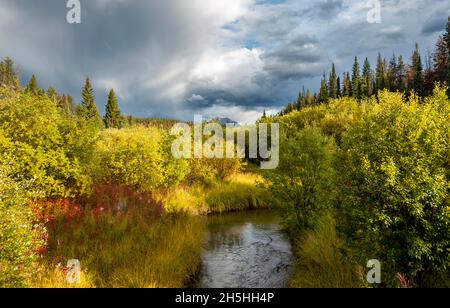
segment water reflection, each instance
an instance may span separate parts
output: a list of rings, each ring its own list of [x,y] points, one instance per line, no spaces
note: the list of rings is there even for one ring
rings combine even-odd
[[[290,243],[280,229],[279,218],[277,214],[269,211],[258,211],[252,212],[238,213],[212,217],[209,218],[206,252],[203,257],[203,265],[196,286],[211,288],[251,288],[255,287],[270,288],[286,287],[292,270],[292,257]]]

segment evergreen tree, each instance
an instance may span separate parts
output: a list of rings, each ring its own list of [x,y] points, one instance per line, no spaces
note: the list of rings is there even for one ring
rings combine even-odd
[[[106,128],[122,128],[123,126],[123,119],[118,106],[117,98],[113,89],[111,89],[109,93],[108,100],[106,107],[106,111],[104,119],[104,123]],[[265,115],[265,110],[264,113]]]
[[[423,97],[425,92],[424,88],[424,84],[423,67],[421,58],[418,45],[416,42],[416,47],[412,57],[412,86],[414,91],[421,97]]]
[[[341,97],[342,95],[341,85],[341,81],[340,77],[337,77],[337,97]]]
[[[432,63],[432,57],[429,51],[427,51],[426,66],[425,71],[423,76],[424,84],[424,96],[428,96],[432,94],[434,87],[434,78],[435,80],[434,73]]]
[[[352,81],[351,92],[352,96],[358,99],[362,98],[361,97],[360,80],[360,68],[359,64],[358,59],[356,56],[355,59],[353,67]]]
[[[60,100],[60,96],[57,91],[54,87],[50,86],[47,91],[47,95],[52,101],[57,102]]]
[[[315,105],[315,97],[311,91],[311,90],[308,89],[306,93],[306,106],[311,106]]]
[[[329,99],[329,91],[326,78],[325,75],[324,75],[322,79],[321,84],[318,100],[319,105],[320,104],[323,104],[328,103]]]
[[[348,72],[346,73],[344,73],[343,92],[343,96],[347,97],[351,96],[352,90],[351,92],[351,88],[350,73]]]
[[[433,55],[433,61],[434,81],[437,82],[442,82],[442,83],[447,81],[447,68],[449,57],[449,51],[446,40],[440,35],[436,44],[435,51]]]
[[[370,63],[367,57],[366,57],[363,68],[362,76],[361,81],[361,95],[363,96],[370,97],[373,93],[373,87],[372,89],[373,83],[372,71],[371,68]]]
[[[76,107],[73,99],[72,96],[68,95],[63,95],[59,98],[58,103],[58,107],[62,112],[64,114],[68,116],[75,116],[77,113],[77,107]],[[81,106],[78,107],[81,109]],[[80,113],[82,113],[81,110]]]
[[[330,75],[329,86],[329,97],[333,99],[337,98],[338,91],[337,76],[334,62],[332,65],[332,71]]]
[[[303,85],[302,90],[299,94],[299,96],[297,102],[297,109],[299,110],[305,106],[306,100],[306,95],[305,88]]]
[[[401,92],[405,92],[407,89],[407,68],[402,55],[398,58],[397,67],[396,81],[395,83],[396,89]]]
[[[389,63],[389,66],[387,75],[388,89],[391,91],[397,91],[396,82],[397,77],[398,73],[397,69],[397,59],[395,55],[396,54],[394,54]]]
[[[95,98],[94,93],[89,77],[86,80],[85,85],[82,92],[82,102],[80,110],[81,116],[85,118],[86,120],[91,121],[97,125],[97,126],[101,126],[101,118],[100,118],[97,106],[95,102]]]
[[[446,71],[445,75],[446,75],[445,81],[447,82],[448,88],[448,89],[447,93],[450,98],[450,17],[449,15],[446,28],[446,32],[444,35],[444,39],[447,44],[447,60]]]
[[[0,87],[8,88],[12,90],[16,90],[17,91],[21,89],[19,81],[19,77],[17,72],[14,68],[14,64],[12,60],[9,58],[5,58],[4,60],[0,62]]]
[[[387,80],[386,65],[386,60],[382,58],[381,54],[379,52],[377,60],[376,77],[376,92],[386,89],[388,84]]]
[[[28,93],[31,93],[36,95],[39,94],[40,90],[39,88],[37,79],[35,75],[33,74],[29,83],[27,86],[25,91]]]

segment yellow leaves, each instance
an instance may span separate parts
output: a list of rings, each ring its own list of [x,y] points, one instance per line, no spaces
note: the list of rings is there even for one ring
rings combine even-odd
[[[101,132],[100,140],[96,144],[94,158],[98,167],[95,173],[97,180],[101,182],[112,182],[128,186],[134,187],[140,191],[145,192],[152,191],[160,187],[169,185],[169,183],[178,181],[185,176],[187,170],[187,166],[184,162],[174,160],[168,150],[164,143],[166,142],[165,132],[157,128],[152,127],[135,126],[121,130],[109,129]]]

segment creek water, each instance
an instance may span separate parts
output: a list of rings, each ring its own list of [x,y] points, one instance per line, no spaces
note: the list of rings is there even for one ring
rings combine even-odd
[[[272,211],[250,211],[209,217],[205,251],[203,255],[202,266],[194,286],[201,288],[286,288],[293,271],[291,245],[285,234],[281,231],[279,214]]]

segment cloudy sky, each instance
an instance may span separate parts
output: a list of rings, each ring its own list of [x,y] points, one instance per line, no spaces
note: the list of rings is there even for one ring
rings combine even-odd
[[[422,51],[432,50],[438,35],[442,33],[450,12],[450,0],[381,0],[381,24],[367,23],[367,0],[90,0],[80,0],[82,9],[81,24],[73,25],[66,23],[66,0],[0,0],[0,58],[8,56],[14,59],[25,82],[34,72],[37,76],[42,87],[54,86],[62,92],[70,94],[79,100],[79,92],[86,76],[90,76],[94,84],[99,107],[103,112],[108,88],[114,88],[118,94],[123,113],[141,116],[160,116],[192,120],[195,113],[210,116],[226,116],[243,123],[254,121],[265,110],[275,112],[288,102],[294,100],[302,85],[317,90],[321,74],[329,72],[332,61],[336,63],[339,73],[350,69],[354,56],[367,57],[374,63],[378,51],[390,58],[393,53],[402,54],[409,59],[415,42],[419,43]]]

